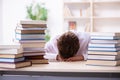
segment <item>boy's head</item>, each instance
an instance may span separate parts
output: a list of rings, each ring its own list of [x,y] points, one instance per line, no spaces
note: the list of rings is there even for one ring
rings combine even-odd
[[[77,52],[80,46],[79,44],[79,40],[77,36],[72,32],[69,31],[60,36],[58,40],[57,41],[58,52],[60,56],[64,59],[66,59],[74,56]]]

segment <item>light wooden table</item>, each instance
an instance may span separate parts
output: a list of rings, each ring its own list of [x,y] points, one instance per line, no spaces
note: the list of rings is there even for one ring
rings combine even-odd
[[[114,67],[97,66],[93,66],[87,65],[85,63],[85,61],[80,61],[76,62],[49,62],[49,64],[36,64],[29,67],[27,67],[16,69],[4,69],[0,68],[0,74],[3,75],[7,74],[8,75],[33,75],[48,76],[70,76],[85,77],[115,77],[120,78],[120,66]]]

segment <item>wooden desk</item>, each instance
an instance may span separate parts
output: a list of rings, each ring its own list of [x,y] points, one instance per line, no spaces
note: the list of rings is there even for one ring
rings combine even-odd
[[[31,67],[27,67],[16,69],[4,69],[0,68],[0,74],[3,75],[30,75],[35,76],[33,75],[40,76],[59,76],[74,77],[96,77],[111,78],[119,78],[120,80],[120,66],[114,67],[97,66],[93,66],[85,65],[85,61],[80,61],[82,62],[51,62],[48,64],[40,64],[32,65]]]

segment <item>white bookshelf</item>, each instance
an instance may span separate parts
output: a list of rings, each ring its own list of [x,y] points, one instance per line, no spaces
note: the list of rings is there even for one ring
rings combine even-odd
[[[70,0],[68,1],[64,0],[64,24],[65,30],[69,30],[69,26],[68,22],[71,21],[76,21],[77,25],[76,27],[77,27],[76,31],[86,32],[84,31],[89,32],[120,32],[120,0]],[[67,10],[69,13],[69,15],[66,15],[65,13],[66,7],[68,8]],[[87,27],[87,31],[86,29]]]

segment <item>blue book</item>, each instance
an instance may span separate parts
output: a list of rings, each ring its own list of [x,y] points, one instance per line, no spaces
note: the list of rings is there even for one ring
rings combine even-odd
[[[29,40],[36,40],[36,39],[40,40],[41,38],[41,40],[45,39],[45,34],[15,34],[16,39],[21,40],[26,40],[24,39]]]
[[[96,44],[98,43],[94,44],[90,43],[89,46],[91,48],[120,48],[120,44],[101,44],[100,43]]]
[[[91,36],[91,40],[120,40],[120,36]]]
[[[88,51],[103,51],[107,52],[110,51],[111,52],[120,51],[120,47],[118,48],[100,48],[96,47],[92,48],[93,47],[88,47]]]
[[[25,57],[21,57],[19,58],[0,58],[0,62],[18,62],[26,60],[25,59]]]

